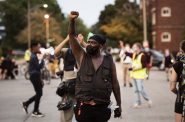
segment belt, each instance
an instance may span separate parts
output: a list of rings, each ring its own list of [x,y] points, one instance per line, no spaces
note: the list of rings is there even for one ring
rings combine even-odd
[[[93,106],[97,104],[92,100],[90,101],[80,102],[87,105],[92,105]]]

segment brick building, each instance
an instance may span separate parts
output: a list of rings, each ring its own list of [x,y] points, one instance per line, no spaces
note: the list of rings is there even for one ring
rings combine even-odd
[[[148,19],[152,23],[152,27],[153,33],[152,31],[153,45],[154,43],[153,47],[158,50],[164,51],[164,49],[170,49],[170,51],[175,52],[177,52],[179,49],[179,44],[181,40],[182,42],[182,34],[185,29],[185,0],[145,0],[147,1],[147,5]]]

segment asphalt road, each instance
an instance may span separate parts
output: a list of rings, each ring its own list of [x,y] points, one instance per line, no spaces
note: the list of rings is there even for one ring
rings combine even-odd
[[[151,72],[150,79],[144,82],[146,91],[147,91],[153,102],[152,108],[146,107],[148,106],[143,105],[143,107],[138,109],[134,109],[131,107],[134,102],[134,97],[135,99],[134,93],[132,88],[122,86],[122,72],[120,64],[116,64],[117,68],[118,78],[120,83],[122,102],[122,111],[123,109],[122,119],[114,119],[112,116],[109,122],[174,122],[174,106],[175,96],[169,90],[169,84],[166,80],[165,72],[159,71],[154,68]],[[59,79],[52,80],[51,85],[45,85],[44,89],[44,93],[41,102],[40,109],[46,116],[42,118],[34,118],[30,116],[34,106],[32,104],[29,108],[29,112],[30,114],[26,115],[22,110],[20,103],[25,100],[34,95],[34,91],[30,81],[25,80],[22,76],[18,76],[16,80],[1,80],[0,83],[0,122],[60,122],[60,114],[56,107],[57,104],[60,98],[55,94],[56,89],[60,81]],[[112,95],[111,99],[115,105],[115,100]],[[72,120],[75,122],[75,119]]]

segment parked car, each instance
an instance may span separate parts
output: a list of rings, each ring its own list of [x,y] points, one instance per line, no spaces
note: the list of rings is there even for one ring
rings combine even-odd
[[[154,50],[152,49],[151,51],[153,55],[153,65],[154,67],[158,67],[160,70],[164,70],[164,54],[156,50]]]

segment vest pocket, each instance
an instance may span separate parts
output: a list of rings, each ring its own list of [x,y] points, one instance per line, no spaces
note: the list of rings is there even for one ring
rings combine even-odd
[[[85,74],[80,76],[81,81],[88,82],[92,82],[93,74],[94,73],[87,73]]]
[[[102,73],[103,76],[102,77],[105,82],[110,82],[111,80],[111,76],[110,69],[108,67],[104,67]]]

